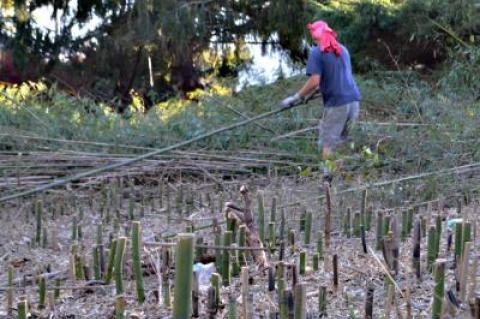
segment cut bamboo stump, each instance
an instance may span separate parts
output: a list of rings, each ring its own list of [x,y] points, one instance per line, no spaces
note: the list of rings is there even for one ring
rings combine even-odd
[[[192,317],[197,318],[200,316],[200,301],[199,303],[200,297],[200,293],[199,282],[198,273],[194,271],[193,275],[193,279],[192,300]]]
[[[277,297],[279,305],[278,309],[279,309],[280,318],[287,318],[288,310],[287,308],[285,295],[286,287],[285,275],[286,265],[284,262],[279,262],[277,265],[276,271],[277,283]]]
[[[477,283],[477,279],[478,259],[478,254],[474,251],[472,254],[472,261],[473,259],[472,269],[470,273],[470,286],[468,294],[468,298],[470,301],[475,298]]]
[[[222,282],[221,275],[217,273],[213,273],[211,277],[211,287],[215,288],[214,289],[215,295],[215,307],[218,308],[221,303],[221,284]]]
[[[132,255],[134,275],[136,284],[137,300],[139,304],[143,304],[145,300],[144,284],[143,277],[143,272],[141,262],[141,246],[142,248],[141,239],[141,226],[139,221],[133,221],[132,224]]]
[[[116,288],[116,295],[120,295],[124,293],[123,273],[124,259],[124,255],[126,247],[127,239],[126,237],[120,237],[117,241],[116,247],[114,267],[115,284]]]
[[[333,257],[332,261],[333,267],[333,285],[335,292],[338,288],[339,281],[338,278],[338,258],[337,254],[334,254]]]
[[[311,212],[307,212],[306,215],[305,224],[304,241],[305,245],[310,245],[311,240],[312,224],[312,219],[313,217]]]
[[[373,308],[374,290],[374,286],[370,283],[368,283],[367,288],[366,298],[365,305],[365,319],[373,319]]]
[[[228,319],[237,319],[237,306],[235,298],[232,293],[229,295],[228,308]],[[245,316],[244,318],[246,318]]]
[[[366,254],[368,253],[367,249],[366,236],[365,229],[364,225],[361,225],[361,240],[363,253]]]
[[[39,299],[38,308],[40,309],[44,309],[46,305],[46,280],[44,276],[43,276],[39,278],[39,290],[38,288],[39,294]]]
[[[191,298],[193,275],[194,241],[195,237],[193,234],[185,233],[178,234],[178,241],[176,249],[175,268],[176,266],[175,281],[173,316],[174,319],[186,319],[190,317],[192,305]]]
[[[384,223],[383,212],[379,211],[377,214],[377,218],[376,237],[376,249],[378,250],[382,250],[383,246],[383,235]]]
[[[249,295],[250,295],[249,288],[248,276],[249,276],[247,267],[242,267],[241,270],[241,289],[242,311],[242,318],[247,319],[252,319],[253,317],[253,305],[250,300]]]
[[[222,272],[223,284],[224,286],[228,286],[230,285],[231,277],[231,270],[232,272],[230,257],[230,252],[227,248],[223,251],[222,262],[222,266],[223,274]],[[224,246],[229,248],[232,242],[233,232],[231,231],[225,231],[224,234]]]
[[[434,268],[434,272],[435,284],[433,296],[432,315],[432,319],[442,319],[442,312],[443,308],[442,308],[444,296],[445,269],[446,261],[445,259],[438,259],[435,263]]]
[[[12,265],[10,265],[8,269],[8,281],[7,300],[7,307],[6,305],[7,311],[7,315],[11,317],[12,313],[14,296],[13,280],[14,276],[14,269]]]
[[[115,319],[123,319],[125,318],[125,314],[126,300],[124,295],[122,294],[118,295],[117,295],[115,299]]]
[[[18,303],[17,304],[18,319],[27,319],[28,310],[27,301],[26,297],[21,297]]]
[[[328,251],[330,249],[331,237],[331,198],[330,187],[329,183],[324,183],[324,187],[326,202],[325,209],[324,230],[324,237],[325,247]]]
[[[265,212],[264,197],[264,193],[260,190],[257,195],[258,207],[258,219],[259,237],[262,243],[266,242],[265,241]]]
[[[427,253],[427,267],[430,273],[433,269],[433,265],[436,257],[436,251],[435,244],[437,233],[435,228],[432,224],[429,228],[428,232]]]
[[[327,287],[325,286],[320,286],[319,289],[319,301],[318,299],[319,305],[319,316],[320,318],[327,317]]]
[[[466,303],[467,283],[468,285],[467,277],[468,279],[469,264],[470,260],[471,248],[473,245],[473,243],[469,241],[467,243],[466,241],[463,249],[463,253],[461,265],[460,278],[460,292],[459,296],[460,300],[464,303]]]
[[[117,240],[112,240],[110,247],[108,261],[107,267],[107,271],[105,275],[105,281],[107,285],[109,285],[112,279],[116,252],[117,242]]]
[[[300,275],[304,276],[306,272],[306,251],[301,251],[300,253],[299,270]]]
[[[217,309],[216,298],[217,300],[215,289],[215,288],[211,286],[208,288],[207,299],[207,311],[208,317],[209,319],[213,319],[216,318]]]
[[[420,260],[421,252],[421,225],[419,220],[418,219],[415,223],[413,241],[413,253],[412,260],[413,268],[415,272],[417,280],[421,280],[421,264]]]
[[[306,319],[306,313],[307,315],[306,306],[306,288],[305,284],[300,283],[296,285],[295,284],[294,301],[294,319]]]

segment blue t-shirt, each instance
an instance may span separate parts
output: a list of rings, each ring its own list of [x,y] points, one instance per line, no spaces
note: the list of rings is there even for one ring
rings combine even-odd
[[[339,106],[356,101],[360,101],[361,95],[353,77],[349,51],[342,45],[342,54],[338,57],[332,52],[322,53],[318,46],[313,47],[310,52],[306,68],[307,77],[318,73],[320,76],[320,89],[322,93],[325,107],[332,107]]]

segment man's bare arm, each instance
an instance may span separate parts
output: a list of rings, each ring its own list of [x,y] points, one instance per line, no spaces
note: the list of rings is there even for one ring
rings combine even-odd
[[[320,83],[320,75],[316,74],[310,76],[304,85],[297,93],[302,98],[306,96],[310,93],[318,88]]]

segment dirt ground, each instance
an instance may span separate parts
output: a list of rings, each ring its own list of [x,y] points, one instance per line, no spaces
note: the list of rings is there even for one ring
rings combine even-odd
[[[385,267],[383,253],[376,249],[376,217],[379,210],[401,225],[401,211],[415,207],[415,219],[424,216],[428,225],[435,223],[435,214],[441,214],[443,228],[439,257],[447,259],[445,291],[458,298],[453,248],[447,251],[448,241],[447,221],[455,217],[472,221],[474,244],[470,262],[467,296],[478,296],[476,284],[478,274],[472,271],[474,260],[478,258],[476,211],[478,204],[474,202],[462,207],[460,217],[455,207],[439,209],[439,201],[417,204],[412,203],[411,198],[403,200],[395,209],[385,209],[384,201],[376,191],[368,192],[367,202],[373,213],[370,230],[366,232],[367,253],[364,253],[361,239],[345,236],[342,223],[348,206],[354,214],[360,211],[361,191],[339,194],[340,185],[332,188],[332,239],[330,248],[326,249],[318,271],[313,271],[312,256],[317,250],[317,237],[323,234],[325,206],[322,187],[318,178],[283,177],[243,180],[226,183],[223,190],[213,184],[181,182],[151,186],[125,184],[121,187],[108,184],[101,189],[58,191],[34,199],[43,206],[41,241],[36,243],[37,220],[33,211],[31,198],[0,206],[2,231],[0,235],[0,290],[0,318],[7,318],[7,268],[14,266],[14,287],[13,318],[16,318],[17,302],[20,296],[27,296],[31,318],[114,318],[115,284],[106,285],[92,281],[92,250],[97,241],[97,224],[103,224],[102,241],[107,249],[111,239],[130,235],[131,218],[141,221],[144,246],[143,259],[146,266],[160,260],[159,246],[152,243],[175,242],[175,234],[187,231],[187,225],[194,225],[196,237],[202,237],[205,244],[214,245],[214,237],[211,226],[213,217],[223,222],[222,206],[229,200],[243,206],[239,191],[240,184],[248,184],[256,218],[258,213],[257,190],[264,193],[266,223],[271,219],[272,198],[276,198],[275,228],[278,245],[281,211],[285,213],[285,237],[290,229],[295,231],[295,246],[286,245],[284,262],[298,266],[300,251],[307,251],[307,267],[305,275],[299,275],[298,281],[306,284],[307,317],[318,318],[319,286],[327,286],[327,313],[329,318],[364,318],[367,284],[374,288],[373,318],[410,318],[430,318],[434,283],[432,276],[426,269],[427,249],[427,235],[421,238],[421,280],[417,279],[412,268],[413,241],[412,232],[400,244],[398,263],[400,271],[395,277],[394,293],[390,304],[385,283]],[[158,300],[159,278],[153,271],[145,275],[146,302],[142,305],[137,304],[131,268],[131,246],[127,245],[125,270],[126,318],[169,318],[172,311]],[[277,292],[269,292],[267,271],[258,268],[247,252],[247,261],[253,298],[254,318],[264,318],[278,311]],[[48,291],[53,291],[55,279],[61,279],[61,296],[40,310],[38,291],[34,278],[41,274],[47,276]],[[71,247],[76,242],[80,246],[90,278],[74,281],[70,265]],[[229,296],[241,304],[239,277],[234,277],[230,286],[222,288],[222,307],[217,314],[217,318],[227,318]],[[469,318],[470,307],[464,301],[458,309],[445,297],[444,318]],[[313,216],[311,244],[304,245],[304,234],[299,230],[304,211],[311,212]],[[200,287],[200,317],[205,319],[207,298],[206,287]],[[273,268],[279,259],[279,245],[267,253],[270,264]],[[338,287],[333,286],[332,255],[338,258]],[[71,239],[74,221],[81,226],[81,238]],[[292,289],[292,272],[288,271],[287,288]],[[170,275],[172,298],[174,289],[174,269]],[[214,251],[208,250],[207,255],[214,256]]]

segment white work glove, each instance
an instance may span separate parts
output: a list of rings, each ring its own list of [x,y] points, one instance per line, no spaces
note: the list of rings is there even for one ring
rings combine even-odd
[[[294,95],[290,96],[286,98],[280,103],[281,107],[286,109],[291,107],[296,103],[301,100],[301,98],[299,94],[297,93]]]

